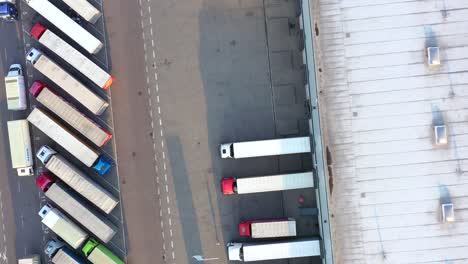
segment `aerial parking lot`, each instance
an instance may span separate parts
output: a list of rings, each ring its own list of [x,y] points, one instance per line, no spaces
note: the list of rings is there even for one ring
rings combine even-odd
[[[43,253],[45,245],[59,231],[42,224],[38,212],[45,204],[52,204],[52,192],[59,192],[62,181],[75,187],[48,164],[56,156],[61,156],[79,170],[117,199],[118,205],[105,218],[116,226],[117,233],[105,246],[128,263],[154,263],[155,259],[168,263],[229,262],[227,243],[249,243],[297,240],[314,249],[305,258],[269,260],[269,263],[321,263],[321,244],[316,195],[316,179],[309,131],[310,113],[306,88],[307,76],[303,59],[303,37],[299,22],[300,8],[298,1],[196,1],[180,4],[142,0],[136,5],[123,1],[90,3],[104,14],[93,24],[77,18],[61,0],[49,1],[72,17],[103,44],[102,49],[94,55],[92,41],[78,45],[70,37],[24,2],[19,2],[20,20],[15,24],[2,23],[2,30],[15,37],[1,43],[3,49],[2,66],[4,70],[12,63],[22,63],[27,89],[36,81],[43,81],[47,88],[28,95],[29,109],[23,112],[2,112],[2,121],[26,118],[31,111],[36,116],[43,116],[39,109],[59,120],[64,119],[41,100],[54,97],[54,92],[87,116],[96,124],[113,136],[106,144],[95,148],[114,165],[105,176],[84,165],[84,161],[60,141],[60,136],[53,139],[35,118],[30,117],[33,156],[45,144],[58,152],[50,160],[34,159],[34,177],[18,177],[13,170],[8,170],[7,188],[1,191],[7,193],[4,212],[14,212],[5,219],[7,230],[16,230],[0,243],[7,261],[34,254],[42,254],[42,260],[48,260]],[[101,89],[94,80],[67,61],[67,56],[46,45],[53,38],[62,39],[87,57],[96,65],[117,78],[110,89]],[[287,143],[287,146],[301,146],[289,152],[278,142],[279,152],[242,158],[221,158],[220,144],[227,143],[298,138],[300,143]],[[103,100],[101,105],[108,104],[107,110],[93,108],[92,100],[79,100],[81,94],[60,85],[60,79],[54,79],[42,67],[50,61],[57,64]],[[50,169],[60,178],[46,190],[47,198],[33,180]],[[81,193],[87,200],[79,200],[86,206],[98,206],[92,198]],[[38,35],[33,26],[39,22],[47,31]],[[239,226],[240,222],[252,228],[250,237]],[[229,179],[236,179],[236,185],[221,185]],[[36,48],[42,55],[31,55],[30,48]],[[237,258],[249,258],[245,247],[243,257],[237,252]],[[96,142],[82,137],[83,141],[91,146]],[[260,150],[261,145],[251,147],[247,152]],[[264,233],[272,232],[272,228],[279,232],[273,235]],[[76,128],[66,125],[67,129],[76,132]],[[6,150],[5,161],[11,159]],[[30,57],[26,63],[24,53]]]
[[[90,55],[49,21],[39,14],[24,2],[18,1],[17,6],[20,11],[20,20],[16,23],[2,23],[2,30],[7,35],[14,37],[2,39],[3,56],[2,61],[2,67],[5,73],[10,64],[18,63],[22,65],[29,105],[28,111],[7,111],[5,102],[2,106],[2,119],[5,123],[9,120],[25,119],[31,110],[38,108],[55,118],[64,118],[62,110],[55,105],[47,103],[53,98],[44,94],[44,90],[39,94],[43,101],[28,92],[29,87],[36,81],[41,81],[46,85],[46,89],[59,96],[57,100],[64,100],[92,120],[89,125],[105,131],[104,135],[112,135],[114,131],[110,90],[104,90],[94,83],[95,78],[88,79],[89,73],[78,71],[80,65],[70,65],[66,58],[56,54],[44,42],[39,43],[38,37],[30,35],[34,24],[39,23],[89,58],[92,62],[86,62],[82,61],[83,65],[93,63],[106,72],[110,72],[110,62],[108,58],[108,46],[106,42],[106,33],[103,19],[99,19],[94,25],[83,20],[79,23],[104,44],[102,50],[96,55]],[[38,214],[40,209],[48,203],[57,208],[57,200],[51,201],[49,196],[52,192],[48,190],[48,199],[36,184],[35,179],[40,175],[48,170],[42,161],[34,159],[34,177],[18,177],[15,170],[7,170],[4,175],[8,175],[6,189],[11,198],[11,205],[14,209],[9,219],[3,219],[7,222],[13,220],[12,227],[16,232],[16,236],[6,236],[3,247],[5,263],[12,263],[15,258],[20,258],[30,255],[43,253],[47,242],[58,235],[41,223],[41,218]],[[109,136],[103,141],[93,141],[92,137],[80,139],[86,144],[96,150],[112,164],[112,168],[103,177],[96,171],[85,166],[67,150],[55,142],[47,135],[35,126],[31,125],[30,131],[32,144],[31,154],[35,157],[37,152],[42,146],[47,145],[51,147],[91,180],[92,183],[101,188],[116,200],[117,206],[104,213],[97,213],[111,225],[116,233],[112,235],[112,240],[105,242],[106,247],[123,259],[127,255],[122,209],[121,205],[118,172],[116,168],[117,163],[114,138],[108,140]],[[72,92],[67,93],[53,80],[46,74],[42,74],[30,63],[25,61],[26,55],[31,48],[35,48],[93,92],[102,99],[107,108],[104,113],[92,111],[83,107],[91,104]],[[60,1],[50,1],[66,13],[71,14],[72,10]],[[81,204],[88,208],[92,208],[96,200],[86,201],[82,197],[78,197]],[[65,127],[71,131],[78,129],[72,125],[75,120],[82,120],[82,118],[68,120],[69,124]],[[102,12],[102,2],[92,2],[96,9]],[[11,162],[8,150],[4,156],[7,163]],[[64,188],[67,193],[74,193],[70,188]],[[5,127],[4,136],[8,139],[8,134]],[[42,260],[47,262],[46,256],[42,254]],[[4,88],[1,95],[5,98]],[[76,189],[82,192],[86,189]],[[58,179],[59,184],[64,184]],[[13,148],[18,146],[9,146]]]
[[[147,85],[150,98],[151,115],[154,119],[154,132],[156,156],[159,172],[161,210],[166,258],[175,263],[192,263],[196,260],[209,259],[217,263],[225,263],[227,259],[226,243],[256,241],[239,235],[238,225],[241,221],[295,217],[299,237],[313,237],[319,234],[316,214],[306,215],[314,210],[300,210],[316,208],[315,191],[311,188],[297,190],[237,195],[222,195],[220,185],[222,178],[237,178],[312,171],[312,154],[302,154],[240,159],[221,159],[219,145],[223,143],[303,136],[309,136],[307,105],[298,15],[300,6],[294,1],[194,1],[189,4],[181,5],[141,1],[141,11],[143,32],[142,37],[146,58]],[[293,260],[301,263],[320,262],[320,257]],[[277,260],[273,263],[287,263],[287,260]]]

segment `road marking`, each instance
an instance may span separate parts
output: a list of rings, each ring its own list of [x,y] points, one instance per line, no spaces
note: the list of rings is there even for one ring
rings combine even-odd
[[[174,242],[172,239],[172,229],[169,230],[170,236],[171,237],[170,241],[165,240],[164,219],[164,212],[162,209],[162,203],[160,187],[161,183],[158,175],[159,171],[158,163],[159,163],[158,155],[161,154],[163,158],[163,168],[165,172],[167,170],[166,163],[166,156],[164,148],[164,132],[161,114],[159,91],[158,76],[157,69],[155,41],[153,37],[154,33],[152,26],[153,24],[151,11],[150,0],[147,0],[147,8],[148,12],[145,16],[144,7],[144,3],[140,0],[139,2],[143,43],[143,48],[145,52],[145,71],[147,78],[147,83],[149,86],[150,80],[149,81],[150,68],[153,72],[155,85],[156,104],[152,102],[151,89],[147,88],[148,96],[150,117],[152,121],[151,124],[152,131],[156,130],[154,122],[153,105],[157,111],[157,115],[161,141],[161,150],[157,149],[155,134],[152,134],[155,168],[156,172],[157,196],[160,208],[161,224],[163,243],[163,248],[165,257],[168,253],[166,250],[166,242],[171,242],[171,248],[174,248]],[[150,26],[149,34],[151,37],[151,46],[146,45],[146,38],[144,21],[149,21],[148,27]],[[169,194],[168,179],[167,174],[164,172],[164,184],[166,193]],[[167,208],[168,216],[166,219],[170,225],[172,225],[171,210],[168,205]],[[149,65],[150,61],[148,48],[151,48],[152,65]],[[167,205],[171,204],[169,195],[166,195],[166,201]],[[175,253],[172,249],[172,258],[175,259]]]

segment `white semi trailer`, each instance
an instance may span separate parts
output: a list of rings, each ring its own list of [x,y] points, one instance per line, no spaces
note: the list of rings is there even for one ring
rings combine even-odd
[[[42,146],[37,153],[37,158],[44,164],[47,169],[69,186],[104,212],[108,214],[116,207],[119,201],[101,186],[92,180],[81,171],[54,150],[48,146]]]
[[[17,120],[15,121],[8,121],[7,124],[12,165],[13,168],[17,169],[18,176],[30,176],[34,174],[33,167],[33,160],[31,142],[29,129],[29,125],[27,120]]]
[[[321,241],[317,239],[304,239],[300,240],[292,240],[272,242],[252,243],[230,243],[227,245],[228,249],[228,256],[229,260],[234,260],[247,262],[254,261],[258,261],[282,259],[305,257],[321,256]]]
[[[40,81],[35,81],[29,90],[31,94],[35,97],[37,101],[47,108],[96,145],[101,147],[107,143],[113,136],[79,111],[71,104],[61,97],[53,90]]]
[[[96,115],[99,115],[103,113],[109,105],[108,103],[97,95],[67,72],[57,64],[44,55],[38,50],[33,48],[26,54],[26,60],[33,65],[33,67],[59,86],[66,92],[84,106],[91,112]]]
[[[28,121],[60,145],[71,154],[87,166],[91,167],[101,175],[105,175],[110,169],[112,165],[108,159],[103,156],[95,149],[84,142],[60,123],[42,110],[35,108],[29,115],[27,118]]]
[[[239,236],[246,236],[254,238],[262,238],[285,237],[289,237],[296,236],[296,221],[290,217],[289,219],[259,220],[248,221],[244,221],[239,224]]]
[[[88,236],[85,232],[72,221],[58,210],[59,209],[54,208],[49,205],[44,205],[39,212],[39,215],[42,219],[42,223],[52,230],[55,233],[72,247],[72,248],[77,249],[85,242]]]
[[[101,16],[101,12],[87,1],[88,0],[61,0],[87,21],[94,24]]]
[[[28,5],[68,36],[88,52],[94,54],[98,53],[103,46],[102,42],[70,18],[54,5],[47,0],[24,0]]]
[[[314,179],[313,172],[304,172],[302,173],[285,174],[243,178],[223,178],[221,184],[223,194],[229,195],[232,194],[242,194],[289,190],[295,189],[310,188],[314,188]]]
[[[294,138],[287,138],[266,140],[242,142],[229,143],[221,144],[220,146],[221,158],[244,158],[268,156],[291,154],[303,153],[307,153],[311,151],[310,144],[310,137],[296,137]]]
[[[93,234],[99,239],[105,243],[109,242],[116,233],[117,228],[102,216],[94,212],[89,208],[84,205],[71,193],[59,183],[55,183],[53,177],[48,173],[44,171],[36,180],[36,184],[44,193],[46,197]]]
[[[52,51],[59,56],[98,86],[105,90],[110,87],[113,81],[113,77],[97,65],[92,61],[50,30],[37,22],[32,28],[30,32],[31,36],[35,38],[40,43]]]

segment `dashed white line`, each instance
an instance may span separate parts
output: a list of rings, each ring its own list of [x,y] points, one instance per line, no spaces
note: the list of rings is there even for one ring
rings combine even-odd
[[[165,172],[167,170],[166,163],[166,155],[164,149],[164,135],[161,114],[160,100],[158,92],[159,92],[158,75],[156,71],[156,57],[155,42],[153,38],[154,33],[152,27],[151,6],[147,5],[149,19],[148,19],[150,28],[149,33],[151,37],[151,54],[154,62],[153,63],[154,76],[156,95],[156,102],[155,107],[157,107],[158,123],[160,131],[161,143],[161,151],[163,159],[163,167]],[[145,25],[144,23],[145,17],[142,0],[139,0],[141,23],[143,42],[143,47],[146,54],[148,47],[146,44]],[[168,220],[169,225],[172,226],[171,210],[169,206],[170,202],[168,182],[167,173],[164,173],[164,184],[166,193],[166,197]],[[151,94],[151,89],[148,87],[147,91],[148,93],[151,122],[151,128],[156,130],[153,120],[153,104]],[[156,173],[159,173],[158,160],[158,152],[156,148],[155,135],[152,133],[155,167]],[[150,85],[149,75],[150,71],[149,60],[148,56],[144,56],[145,60],[145,72],[147,76],[147,84]],[[158,175],[156,175],[157,191],[159,205],[162,207],[162,203],[160,187],[160,180]],[[164,226],[164,220],[161,220],[161,224],[163,243],[164,254],[167,256]],[[171,228],[169,231],[171,239],[170,238],[170,243],[172,250],[174,247],[174,243],[172,239],[173,232]],[[160,215],[162,219],[164,214],[161,207],[160,210]],[[175,253],[173,249],[171,253],[172,255],[172,259],[175,259]],[[151,0],[146,0],[149,5]]]

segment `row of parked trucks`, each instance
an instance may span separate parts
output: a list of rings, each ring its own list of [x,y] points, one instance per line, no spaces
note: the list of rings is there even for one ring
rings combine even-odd
[[[290,239],[297,236],[295,219],[289,218],[285,219],[245,221],[239,224],[239,236],[249,237],[257,241],[248,243],[232,242],[227,244],[228,256],[229,260],[249,262],[256,261],[318,256],[321,256],[321,240],[314,238]],[[313,172],[296,173],[240,178],[222,178],[221,187],[223,194],[227,195],[240,194],[246,194],[299,189],[315,187]],[[290,154],[307,153],[311,151],[309,137],[287,138],[221,144],[220,149],[221,158],[245,158],[282,155]],[[276,238],[282,240],[270,240]]]
[[[102,92],[96,91],[90,85],[106,90],[112,85],[114,78],[79,50],[82,49],[91,54],[97,54],[103,47],[103,43],[54,5],[47,0],[25,0],[26,4],[51,23],[82,48],[78,49],[68,43],[55,33],[38,23],[31,28],[30,35],[40,44],[59,57],[91,82],[87,85],[55,62],[38,49],[32,47],[26,55],[26,61],[49,80],[57,85],[75,101],[82,105],[85,109],[83,113],[55,90],[42,81],[34,81],[30,87],[29,92],[41,106],[33,109],[25,120],[7,121],[12,165],[16,169],[19,176],[34,176],[34,159],[29,128],[29,122],[87,167],[94,169],[100,175],[104,175],[112,168],[112,161],[99,150],[112,138],[112,134],[92,120],[89,115],[101,115],[109,106]],[[39,214],[43,223],[60,238],[49,240],[45,251],[52,263],[61,264],[87,263],[102,264],[124,264],[122,260],[105,246],[118,233],[118,228],[106,217],[118,206],[119,200],[78,167],[45,144],[36,153],[37,159],[44,164],[47,171],[41,172],[36,179],[36,184],[44,193],[49,202],[40,209]],[[21,65],[13,64],[5,80],[8,110],[27,110],[27,95]],[[95,23],[103,14],[86,0],[61,0],[82,18],[90,23]],[[11,0],[7,2],[0,2],[0,18],[13,21],[17,16],[15,1]],[[37,255],[18,260],[22,264],[40,264],[40,256]],[[79,254],[73,250],[81,250]]]

